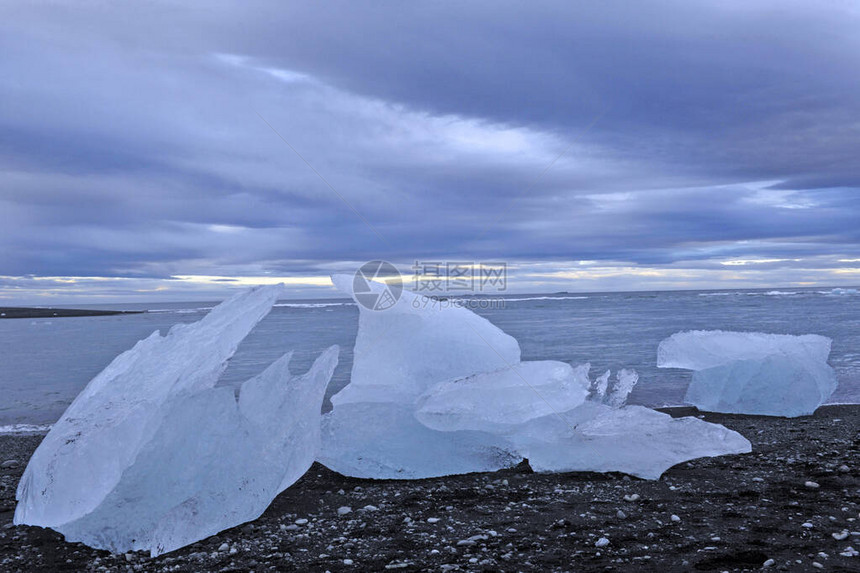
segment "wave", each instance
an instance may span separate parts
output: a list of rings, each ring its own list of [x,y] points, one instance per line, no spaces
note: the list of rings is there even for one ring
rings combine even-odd
[[[577,300],[588,299],[588,296],[539,296],[537,297],[515,298],[504,298],[505,302],[518,301],[545,300]]]
[[[0,426],[0,435],[24,435],[45,434],[51,429],[52,424],[43,425],[23,424],[13,424],[7,425]]]
[[[718,292],[698,293],[698,296],[708,297],[719,296],[790,296],[802,294],[804,293],[801,291],[784,291],[772,290],[774,291],[760,292],[746,292],[742,291],[730,292]]]
[[[340,306],[355,306],[356,302],[332,302],[330,303],[278,303],[274,304],[274,307],[301,308],[318,308]]]
[[[835,295],[839,296],[860,294],[860,290],[859,292],[858,289],[848,288],[835,288],[828,291],[819,291],[818,290],[819,294],[828,295]]]
[[[152,313],[161,313],[184,314],[191,314],[211,311],[213,307],[199,307],[197,308],[169,309],[149,309],[145,312]]]
[[[515,302],[541,300],[573,300],[588,299],[588,296],[538,296],[534,297],[513,298],[495,297],[459,297],[461,298],[448,297],[447,300],[451,300],[459,302],[480,301],[492,301]]]

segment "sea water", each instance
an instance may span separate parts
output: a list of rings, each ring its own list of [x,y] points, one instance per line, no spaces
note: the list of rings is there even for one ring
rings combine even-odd
[[[792,334],[820,334],[834,339],[829,362],[836,370],[840,384],[830,403],[860,403],[860,292],[850,289],[786,289],[780,290],[716,291],[480,296],[449,300],[447,304],[462,304],[482,315],[520,341],[523,360],[562,360],[575,365],[590,361],[593,375],[609,369],[635,368],[641,377],[628,402],[652,406],[681,405],[691,375],[688,371],[656,369],[656,350],[660,340],[680,330],[714,329]],[[55,421],[85,385],[118,354],[157,329],[165,333],[174,323],[198,321],[216,303],[89,305],[93,308],[116,308],[149,311],[142,314],[95,317],[0,320],[0,431],[11,432],[13,425],[46,425]],[[359,311],[350,300],[328,299],[324,300],[281,301],[240,346],[219,383],[234,386],[256,374],[288,350],[295,349],[293,371],[303,372],[320,352],[335,343],[341,347],[341,359],[327,392],[324,410],[330,408],[328,398],[348,383]]]

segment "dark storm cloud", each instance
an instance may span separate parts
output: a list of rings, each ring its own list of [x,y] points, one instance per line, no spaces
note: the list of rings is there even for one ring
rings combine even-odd
[[[0,275],[169,277],[175,275],[293,274],[326,272],[345,263],[380,258],[403,261],[435,257],[545,261],[593,260],[657,266],[730,257],[793,258],[858,254],[860,158],[860,14],[852,4],[684,2],[506,3],[157,3],[3,4],[0,34]],[[334,193],[256,114],[260,114],[338,190]]]

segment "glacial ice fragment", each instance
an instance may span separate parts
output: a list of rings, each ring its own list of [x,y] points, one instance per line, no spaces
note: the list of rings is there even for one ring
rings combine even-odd
[[[623,406],[626,402],[629,395],[637,383],[639,378],[638,374],[635,370],[629,369],[622,369],[616,373],[616,379],[604,402],[608,405],[615,408]]]
[[[700,457],[750,452],[750,443],[738,434],[723,427],[693,418],[674,419],[670,416],[641,406],[624,406],[627,396],[639,379],[635,370],[621,369],[611,384],[609,371],[591,383],[588,378],[589,364],[573,368],[557,361],[521,362],[515,371],[496,371],[438,384],[418,400],[417,419],[432,429],[455,432],[465,430],[485,432],[506,440],[511,453],[528,459],[533,470],[540,472],[594,471],[617,471],[648,479],[656,479],[668,468],[680,462]],[[598,389],[586,400],[588,387]]]
[[[611,374],[611,370],[606,370],[603,374],[597,377],[595,381],[591,385],[591,398],[600,401],[605,399]],[[590,370],[590,364],[587,364],[586,375],[589,368]]]
[[[825,362],[780,355],[771,355],[764,358],[741,360],[694,372],[685,400],[704,411],[792,417],[812,414],[822,403],[828,399],[838,384],[834,370]]]
[[[691,331],[677,333],[661,342],[658,351],[658,366],[690,369],[695,371],[686,395],[686,401],[705,411],[794,417],[810,414],[831,396],[838,383],[835,372],[827,363],[831,345],[831,339],[817,335],[800,336],[718,331]]]
[[[197,323],[174,325],[165,337],[157,331],[117,357],[85,387],[54,426],[34,453],[19,485],[15,522],[51,527],[71,521],[92,511],[116,485],[143,445],[151,439],[163,417],[167,401],[182,393],[190,393],[214,386],[241,341],[269,311],[283,289],[280,285],[243,291],[219,305]]]
[[[502,368],[520,362],[520,349],[516,340],[485,319],[466,309],[404,290],[393,307],[379,311],[370,310],[359,304],[359,328],[354,350],[354,359],[350,383],[330,399],[335,406],[351,402],[382,402],[411,403],[433,385],[441,381],[459,378]],[[353,275],[333,275],[332,280],[337,288],[355,298],[352,288]],[[370,281],[371,288],[383,291],[384,285]]]
[[[324,391],[337,361],[337,346],[326,350],[303,377],[290,376],[288,354],[242,385],[238,402],[232,388],[214,386],[229,357],[254,325],[267,314],[282,289],[278,286],[246,290],[218,306],[198,323],[174,326],[164,338],[157,332],[119,356],[83,390],[38,448],[19,484],[15,523],[52,527],[71,540],[117,552],[145,549],[156,556],[259,516],[278,493],[301,476],[313,461],[319,446],[319,412]]]
[[[749,332],[716,331],[690,331],[678,332],[660,342],[658,349],[657,366],[661,368],[677,368],[693,370],[700,370],[723,365],[740,360],[761,359],[771,355],[798,356],[821,362],[826,362],[831,351],[831,339],[818,335],[804,335],[800,336]]]
[[[598,472],[618,471],[646,479],[658,479],[669,467],[696,458],[751,452],[751,445],[743,436],[722,426],[691,417],[677,418],[640,406],[625,406],[617,408],[589,400],[576,408],[558,415],[545,416],[527,422],[510,435],[518,452],[527,458],[532,469],[537,472],[593,471]]]
[[[417,400],[415,417],[427,427],[443,431],[464,430],[501,431],[535,418],[572,409],[586,400],[589,383],[581,368],[576,370],[566,363],[554,361],[525,361],[509,367],[437,384]]]
[[[355,477],[379,479],[418,479],[465,473],[494,471],[515,465],[523,459],[504,438],[486,432],[468,431],[438,431],[422,425],[414,416],[414,407],[410,404],[367,402],[339,404],[322,418],[322,446],[318,459],[325,466],[342,474]]]

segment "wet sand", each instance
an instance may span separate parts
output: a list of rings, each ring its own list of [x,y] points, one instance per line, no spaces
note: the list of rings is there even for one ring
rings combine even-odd
[[[753,443],[753,453],[698,460],[673,466],[659,481],[645,481],[612,473],[533,474],[526,465],[500,472],[410,481],[348,479],[317,464],[299,481],[278,497],[260,519],[154,559],[143,553],[116,555],[64,541],[61,535],[41,528],[12,526],[15,486],[41,436],[0,436],[0,461],[17,460],[18,466],[0,468],[0,571],[380,571],[753,571],[762,569],[782,571],[860,571],[860,556],[848,548],[860,550],[860,406],[824,406],[812,417],[792,419],[709,414],[704,418],[739,431]],[[339,516],[338,509],[346,507],[352,511]],[[691,413],[677,409],[672,415]]]

